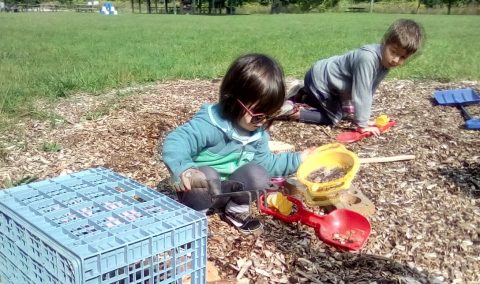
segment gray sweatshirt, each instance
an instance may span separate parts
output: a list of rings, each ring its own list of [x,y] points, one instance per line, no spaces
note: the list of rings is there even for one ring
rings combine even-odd
[[[373,95],[379,84],[386,76],[389,70],[381,64],[382,54],[380,44],[371,44],[348,52],[344,54],[317,61],[310,70],[312,87],[316,88],[323,97],[318,99],[322,101],[327,101],[324,105],[332,121],[336,123],[342,118],[341,105],[341,101],[348,100],[352,100],[355,110],[355,122],[361,127],[366,127],[371,114],[371,110],[373,99]]]

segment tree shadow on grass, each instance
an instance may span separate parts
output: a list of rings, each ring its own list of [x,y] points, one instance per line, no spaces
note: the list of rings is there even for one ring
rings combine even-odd
[[[460,166],[455,168],[451,168],[441,169],[439,173],[452,181],[467,195],[474,198],[480,198],[480,163],[473,163],[469,164],[465,163]]]

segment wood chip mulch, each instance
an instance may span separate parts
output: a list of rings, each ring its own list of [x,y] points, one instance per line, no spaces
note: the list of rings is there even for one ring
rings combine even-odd
[[[472,87],[480,91],[480,82],[465,82],[445,83],[426,81],[392,80],[381,83],[375,98],[374,115],[384,113],[399,122],[393,129],[377,138],[371,138],[346,146],[362,157],[382,157],[409,154],[415,155],[415,160],[399,162],[363,164],[353,183],[354,187],[362,191],[376,206],[376,213],[370,217],[372,232],[365,248],[356,253],[339,252],[322,243],[311,228],[296,224],[285,224],[268,216],[260,215],[265,225],[265,232],[259,236],[243,236],[214,215],[209,217],[208,259],[216,265],[224,282],[220,283],[480,283],[480,131],[463,130],[463,118],[456,107],[435,106],[431,100],[434,90]],[[16,123],[14,128],[0,136],[0,188],[6,188],[22,182],[48,178],[97,166],[104,166],[141,182],[152,188],[167,193],[169,189],[167,181],[168,173],[158,153],[162,139],[167,132],[188,120],[199,108],[202,103],[216,101],[219,80],[210,81],[194,80],[164,82],[112,91],[99,96],[79,94],[52,105],[48,103],[38,103],[36,112],[44,114],[42,119],[25,118]],[[336,135],[346,130],[343,126],[336,128],[281,121],[274,124],[270,131],[272,139],[292,144],[299,150],[334,142]],[[480,115],[480,106],[469,106],[470,113]]]

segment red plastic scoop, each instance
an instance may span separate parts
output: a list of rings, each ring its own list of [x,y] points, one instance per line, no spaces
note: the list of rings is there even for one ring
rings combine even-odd
[[[323,216],[316,214],[305,209],[301,201],[291,196],[287,196],[288,200],[296,206],[296,212],[287,216],[282,214],[271,208],[265,207],[264,200],[264,194],[259,198],[259,205],[260,211],[266,214],[271,215],[287,223],[300,222],[315,229],[316,234],[322,241],[339,249],[344,250],[349,250],[353,251],[361,249],[365,244],[371,232],[371,226],[367,218],[360,214],[351,210],[345,209],[337,209]]]
[[[341,142],[342,143],[350,143],[358,141],[364,138],[372,136],[374,134],[371,132],[361,132],[358,130],[354,131],[346,132],[340,134],[336,137],[337,141]],[[381,134],[385,132],[395,125],[396,125],[396,121],[390,121],[385,125],[379,128]]]

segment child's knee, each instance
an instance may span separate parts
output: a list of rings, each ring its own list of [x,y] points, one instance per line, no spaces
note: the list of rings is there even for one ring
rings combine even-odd
[[[206,178],[211,180],[212,179],[219,179],[220,177],[219,173],[213,168],[209,166],[202,166],[198,168],[198,170],[205,174]]]
[[[247,187],[246,190],[257,189],[262,189],[267,186],[270,179],[270,175],[265,168],[257,164],[250,163],[243,166],[233,173],[230,178],[232,180],[236,180],[242,182]]]

